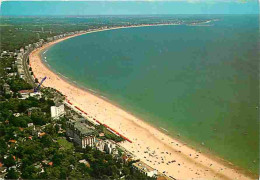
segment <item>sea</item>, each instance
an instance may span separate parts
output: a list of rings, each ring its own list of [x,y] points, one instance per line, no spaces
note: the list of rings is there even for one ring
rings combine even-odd
[[[253,174],[257,174],[259,167],[259,44],[258,15],[212,15],[213,21],[206,24],[155,26],[119,29],[92,33],[79,36],[59,43],[51,47],[42,55],[53,70],[67,77],[69,81],[73,82],[109,100],[173,137],[177,137],[199,150],[216,155]]]

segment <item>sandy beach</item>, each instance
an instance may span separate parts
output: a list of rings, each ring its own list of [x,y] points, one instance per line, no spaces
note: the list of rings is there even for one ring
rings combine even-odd
[[[79,34],[68,37],[46,44],[42,47],[33,51],[29,57],[31,66],[35,76],[40,80],[46,76],[47,80],[42,84],[46,87],[51,87],[56,89],[65,95],[70,102],[74,105],[87,112],[90,119],[97,119],[101,122],[106,124],[120,133],[132,141],[133,143],[125,141],[121,145],[149,165],[168,176],[171,176],[177,179],[252,179],[237,170],[225,165],[215,158],[212,158],[208,155],[199,152],[176,139],[173,138],[166,135],[146,122],[105,100],[68,82],[50,70],[42,61],[40,56],[40,52],[59,42],[79,35]],[[104,30],[98,30],[87,33],[91,33]]]

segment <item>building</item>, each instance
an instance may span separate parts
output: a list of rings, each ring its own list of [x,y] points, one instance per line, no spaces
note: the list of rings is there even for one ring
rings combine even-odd
[[[41,92],[34,92],[34,90],[32,89],[28,90],[24,90],[18,91],[22,97],[18,99],[26,99],[30,97],[35,97],[36,99],[40,99],[42,96]]]
[[[47,42],[49,42],[53,41],[53,37],[48,37],[47,40]]]
[[[105,142],[103,140],[99,139],[97,139],[96,142],[96,146],[97,150],[102,151],[104,151],[105,147]]]
[[[28,50],[31,50],[29,51],[33,50],[33,45],[31,44],[28,45]]]
[[[18,74],[15,72],[12,73],[8,73],[8,75],[7,75],[9,78],[14,77]]]
[[[41,138],[47,134],[44,132],[38,132],[37,135],[40,139]]]
[[[105,140],[105,144],[104,149],[106,153],[111,154],[117,155],[118,153],[118,149],[117,151],[116,145],[113,141],[107,140]]]
[[[80,160],[79,159],[79,163],[83,163],[84,164],[88,167],[90,168],[90,166],[89,162],[84,159]]]
[[[30,93],[33,93],[35,91],[32,89],[28,90],[22,90],[17,92],[23,97],[19,98],[20,99],[26,99],[30,97]]]
[[[19,113],[15,113],[13,115],[16,117],[18,117],[22,114]]]
[[[51,118],[56,119],[57,119],[64,116],[65,111],[64,108],[64,104],[60,104],[62,103],[58,104],[55,106],[51,106]]]
[[[17,67],[17,73],[20,78],[24,78],[25,77],[24,68],[23,70],[22,60],[18,59],[17,59],[16,63]]]
[[[20,49],[20,53],[24,54],[24,48],[22,46]]]
[[[85,122],[85,120],[75,121],[71,121],[66,122],[67,127],[66,130],[66,135],[70,137],[73,141],[74,142],[80,146],[82,148],[86,148],[86,146],[94,147],[95,143],[95,137],[94,132]]]
[[[33,127],[34,130],[35,128],[35,127],[33,123],[28,123],[27,126],[29,127]]]
[[[41,108],[37,107],[30,107],[32,108],[28,108],[27,111],[27,115],[30,116],[32,116],[30,115],[34,112],[40,112],[41,110]]]
[[[4,83],[3,88],[4,95],[5,94],[11,94],[10,86],[6,83]]]
[[[134,163],[133,162],[133,167],[134,169],[139,171],[143,173],[147,176],[152,177],[156,177],[158,173],[159,172],[155,169],[154,169],[148,165],[141,161],[138,162]]]
[[[40,92],[33,92],[28,95],[31,97],[35,97],[33,98],[40,99],[42,97],[42,93]]]
[[[106,141],[99,139],[96,140],[96,144],[95,144],[97,149],[100,151],[101,151],[105,152],[109,154],[118,155],[118,151],[116,147],[116,143],[110,140],[104,140]]]

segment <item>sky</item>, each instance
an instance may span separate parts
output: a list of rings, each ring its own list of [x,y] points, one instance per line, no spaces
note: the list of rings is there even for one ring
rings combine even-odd
[[[89,1],[76,1],[78,0],[70,1],[51,1],[53,0],[45,1],[29,1],[22,0],[18,1],[3,1],[1,5],[1,12],[0,12],[2,16],[21,16],[54,15],[121,15],[164,14],[259,14],[259,7],[258,0],[173,0],[169,1],[157,0],[148,0],[138,1],[132,0],[128,1],[122,0],[109,0],[99,1],[95,0]]]

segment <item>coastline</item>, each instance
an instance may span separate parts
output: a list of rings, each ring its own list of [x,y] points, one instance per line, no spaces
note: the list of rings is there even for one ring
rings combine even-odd
[[[161,172],[166,171],[166,175],[179,179],[195,178],[212,179],[251,179],[244,175],[231,168],[230,168],[207,156],[189,147],[184,143],[177,139],[172,138],[162,132],[151,125],[139,119],[132,114],[122,109],[118,106],[108,100],[98,96],[84,88],[79,87],[75,84],[56,74],[41,60],[40,53],[55,44],[64,40],[77,36],[90,33],[123,28],[133,28],[131,27],[120,27],[107,29],[96,30],[63,38],[56,41],[46,44],[42,47],[33,51],[30,55],[31,66],[36,77],[40,79],[47,75],[48,78],[44,84],[44,86],[55,88],[67,96],[67,99],[80,108],[92,115],[88,118],[97,118],[100,122],[105,123],[125,136],[133,141],[133,143],[125,142],[121,144],[121,145],[134,154],[147,164]],[[145,151],[150,153],[154,151],[157,157],[150,156]],[[177,162],[167,164],[165,164],[171,161],[175,161]],[[149,161],[145,158],[149,156]],[[135,27],[144,27],[142,26],[132,26]],[[163,164],[161,158],[162,158],[164,163]]]

